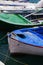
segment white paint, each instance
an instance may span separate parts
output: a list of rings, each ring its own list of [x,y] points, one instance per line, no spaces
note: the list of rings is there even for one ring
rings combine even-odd
[[[23,2],[19,2],[7,1],[0,1],[0,4],[5,4],[3,5],[7,4],[20,5],[20,6],[16,6],[18,7],[14,6],[13,7],[11,6],[0,6],[0,10],[35,10],[36,5],[35,7],[36,4],[35,3]],[[23,6],[21,6],[21,5],[22,5]]]
[[[22,43],[12,39],[8,37],[8,41],[9,45],[10,53],[23,53],[30,54],[39,55],[43,55],[43,48],[33,46]]]
[[[41,7],[39,8],[43,7],[43,0],[40,0],[36,5],[36,7]]]
[[[0,61],[0,65],[6,65],[4,63]]]

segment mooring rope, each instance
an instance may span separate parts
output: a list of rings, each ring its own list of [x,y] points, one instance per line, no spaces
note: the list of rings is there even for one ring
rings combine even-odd
[[[43,18],[39,18],[35,19],[29,21],[39,20],[43,20]]]
[[[36,13],[42,10],[43,10],[43,8],[42,8],[38,10],[36,10],[36,11],[29,14],[24,17],[28,17],[35,14]]]
[[[7,35],[6,33],[1,39],[0,37],[0,41],[1,41],[8,36]]]
[[[7,58],[8,58],[20,64],[24,65],[28,65],[28,64],[20,61],[14,58],[10,57],[9,50],[8,48],[6,55],[4,53],[0,52],[1,55],[5,56],[5,60],[3,61],[5,65],[6,64]],[[8,34],[5,34],[0,40],[1,41],[8,36],[6,35]],[[8,56],[8,54],[9,54],[9,55]]]
[[[16,59],[4,54],[5,53],[0,52],[1,55],[5,56],[10,59],[20,64],[27,65],[28,65],[28,64],[20,61]]]
[[[6,56],[9,54],[9,50],[8,48],[6,55],[4,62],[5,65],[7,60],[8,57]]]

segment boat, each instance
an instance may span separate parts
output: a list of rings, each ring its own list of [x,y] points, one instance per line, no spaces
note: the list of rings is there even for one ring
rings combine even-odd
[[[28,24],[31,24],[30,20],[28,23],[28,20],[27,20],[18,14],[7,14],[1,13],[0,16],[0,22],[1,20],[0,25],[0,30],[1,28],[8,31],[11,30],[13,30],[15,28],[16,29],[17,27],[17,29],[22,27],[26,27],[27,26],[28,28]]]
[[[30,14],[28,13],[24,13],[26,14],[21,13],[20,15],[22,15],[22,16],[31,21],[34,20],[32,21],[39,20],[43,20],[43,15],[40,11],[40,13],[32,14],[34,15],[29,16],[26,15]],[[26,16],[27,16],[26,18],[25,16]],[[41,15],[40,16],[40,14],[41,14]]]
[[[40,2],[43,3],[40,1],[37,3],[34,3],[30,1],[24,0],[25,1],[21,0],[20,0],[18,1],[1,1],[0,4],[0,10],[4,12],[5,13],[31,13],[37,10],[42,9],[42,5],[39,3]],[[37,7],[40,5],[41,7]],[[13,11],[8,11],[11,10]],[[20,1],[21,1],[21,2],[20,3]],[[26,1],[28,2],[25,2]]]
[[[35,3],[23,2],[12,2],[12,0],[10,4],[9,0],[7,4],[7,1],[4,2],[6,3],[0,2],[0,10],[4,12],[3,13],[10,13],[8,12],[13,13],[11,12],[16,13],[30,13],[36,10],[35,7],[36,4]],[[28,3],[28,7],[27,5]],[[33,7],[32,8],[32,6],[33,6]],[[9,11],[10,10],[12,11]],[[5,12],[5,11],[6,11],[7,12]]]
[[[6,65],[32,65],[33,62],[33,65],[37,63],[38,64],[40,65],[43,64],[43,56],[36,56],[36,55],[31,55],[31,54],[24,54],[24,55],[19,54],[19,55],[11,55],[11,53],[9,52],[8,42],[7,41],[6,38],[5,38],[4,39],[0,41],[0,61]],[[3,32],[3,30],[2,31],[0,30],[0,39],[2,39],[2,37],[5,37],[6,33],[5,31]],[[38,61],[36,62],[36,61]],[[37,60],[36,60],[37,59]],[[1,64],[0,65],[1,65]]]
[[[38,27],[34,28],[25,28],[17,30],[15,30],[10,33],[8,33],[8,41],[10,52],[11,54],[18,53],[32,54],[37,55],[43,55],[43,27]]]
[[[25,27],[23,28],[28,27],[41,26],[43,25],[43,20],[37,21],[38,20],[34,21],[31,21],[27,19],[19,14],[9,14],[1,13],[0,16],[0,29],[6,30],[7,31],[17,29],[21,28]]]

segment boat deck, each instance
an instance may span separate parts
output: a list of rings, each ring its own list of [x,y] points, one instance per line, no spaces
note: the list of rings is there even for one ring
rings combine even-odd
[[[39,14],[35,14],[28,17],[26,17],[28,20],[40,19],[43,18],[43,14],[40,13]],[[21,14],[22,16],[25,16],[28,15],[28,13],[25,13],[25,14]],[[40,15],[41,14],[41,15]]]

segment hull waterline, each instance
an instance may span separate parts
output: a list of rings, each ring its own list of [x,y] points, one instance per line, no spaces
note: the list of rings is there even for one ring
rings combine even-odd
[[[21,53],[30,54],[39,55],[43,55],[43,47],[41,48],[42,47],[37,47],[25,44],[13,39],[9,38],[8,39],[9,46],[10,52],[10,53],[14,54],[15,53]]]

